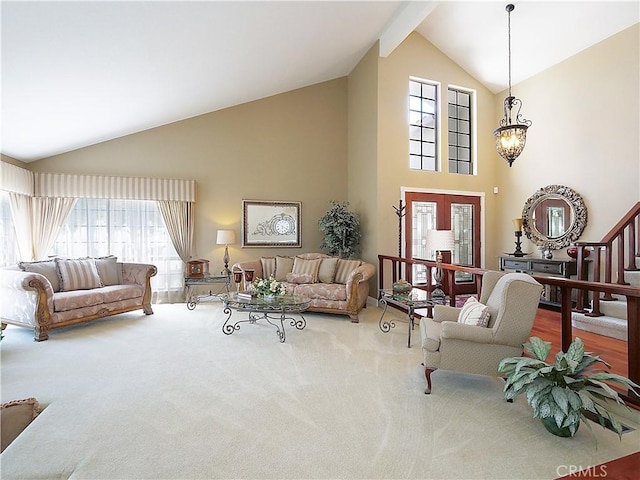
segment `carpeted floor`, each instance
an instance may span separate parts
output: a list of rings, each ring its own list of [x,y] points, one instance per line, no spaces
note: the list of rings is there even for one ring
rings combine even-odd
[[[437,371],[432,395],[426,397],[417,329],[411,350],[406,348],[406,324],[399,324],[387,335],[378,330],[379,308],[365,308],[360,324],[352,324],[347,317],[307,313],[307,326],[302,332],[288,326],[286,344],[279,343],[274,328],[266,324],[246,325],[229,337],[220,330],[226,317],[219,303],[206,303],[189,312],[184,304],[154,305],[155,315],[125,314],[86,325],[53,331],[48,342],[34,343],[32,331],[9,327],[1,344],[1,401],[34,396],[47,408],[0,456],[2,479],[52,478],[115,479],[298,478],[551,479],[567,473],[569,466],[587,467],[640,450],[640,430],[624,434],[621,442],[615,434],[594,424],[592,432],[583,426],[572,440],[559,438],[547,433],[521,397],[511,405],[502,399],[502,380]],[[638,428],[638,411],[624,422]]]

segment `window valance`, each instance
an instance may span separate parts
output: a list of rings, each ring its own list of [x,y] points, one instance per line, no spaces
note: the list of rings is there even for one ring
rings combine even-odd
[[[0,190],[4,190],[10,192],[29,196],[33,196],[34,190],[34,176],[33,172],[6,162],[0,162]]]
[[[130,177],[98,176],[88,175],[45,173],[35,172],[35,196],[48,197],[97,198],[167,201],[180,201],[195,202],[196,180],[169,179]]]

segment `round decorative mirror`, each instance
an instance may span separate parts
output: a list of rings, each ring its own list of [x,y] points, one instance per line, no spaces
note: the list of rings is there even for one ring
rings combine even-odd
[[[554,250],[568,246],[579,238],[586,226],[587,218],[587,210],[582,198],[578,193],[568,187],[560,185],[550,185],[540,189],[526,201],[522,212],[523,224],[523,230],[528,238],[544,249]]]

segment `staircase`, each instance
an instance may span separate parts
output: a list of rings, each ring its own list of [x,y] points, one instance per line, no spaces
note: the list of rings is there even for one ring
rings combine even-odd
[[[640,227],[640,202],[638,202],[606,236],[601,242],[579,242],[575,244],[578,248],[578,265],[582,264],[582,254],[585,248],[593,248],[594,258],[594,282],[600,282],[602,277],[604,281],[611,284],[615,257],[617,269],[617,284],[634,286],[640,288]],[[628,340],[627,317],[627,306],[626,297],[615,295],[594,295],[595,298],[586,309],[582,304],[584,296],[579,295],[577,305],[571,316],[571,323],[574,328],[591,332],[624,341]],[[604,266],[600,265],[602,256],[605,258]],[[582,279],[580,270],[577,277]]]

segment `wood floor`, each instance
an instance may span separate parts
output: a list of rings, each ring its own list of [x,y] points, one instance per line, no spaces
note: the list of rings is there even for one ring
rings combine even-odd
[[[573,337],[580,337],[584,342],[586,351],[588,351],[598,355],[611,366],[610,372],[626,376],[628,375],[627,358],[627,343],[623,341],[581,330],[573,328]],[[553,362],[553,357],[557,352],[561,350],[561,319],[560,312],[539,308],[537,314],[531,334],[531,336],[537,336],[543,340],[552,342],[552,347],[550,357],[547,361]]]

